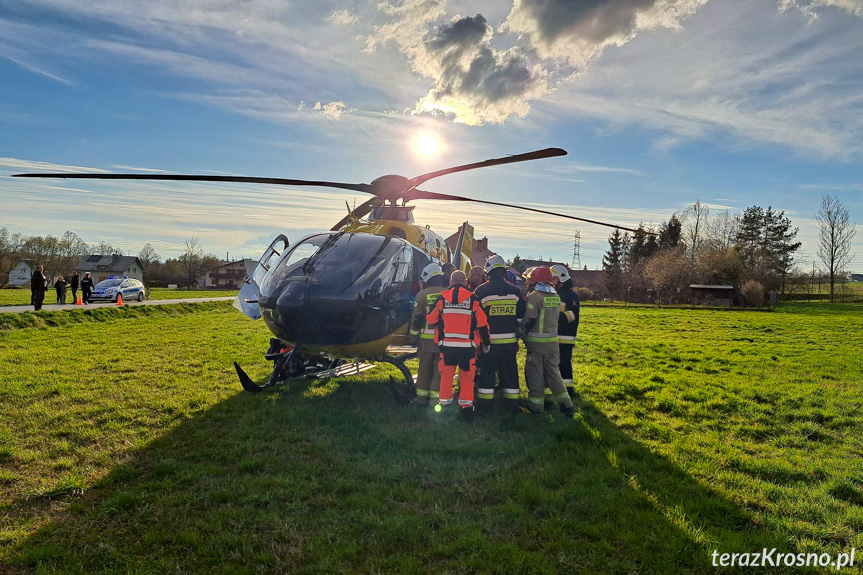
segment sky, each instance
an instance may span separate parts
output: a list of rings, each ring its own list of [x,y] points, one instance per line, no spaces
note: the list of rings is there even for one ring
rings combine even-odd
[[[148,241],[163,258],[179,255],[185,238],[198,237],[206,251],[233,259],[258,256],[279,232],[292,239],[329,228],[354,204],[368,199],[361,193],[311,188],[231,184],[15,179],[10,174],[37,171],[224,174],[365,183],[387,173],[413,176],[451,166],[549,147],[565,148],[567,156],[453,174],[427,182],[425,190],[547,209],[626,226],[657,225],[698,199],[715,211],[758,205],[783,210],[800,230],[799,264],[806,270],[818,259],[816,214],[823,193],[840,198],[858,224],[863,216],[863,0],[408,0],[384,2],[249,0],[0,0],[0,225],[29,236],[73,231],[90,243],[107,241],[134,255]],[[574,232],[580,232],[580,264],[597,269],[607,245],[608,228],[490,206],[425,200],[416,202],[416,221],[448,237],[467,219],[499,254],[572,260]],[[442,146],[433,156],[419,154],[415,141],[423,134],[433,134]],[[857,231],[854,268],[863,270],[863,231]]]

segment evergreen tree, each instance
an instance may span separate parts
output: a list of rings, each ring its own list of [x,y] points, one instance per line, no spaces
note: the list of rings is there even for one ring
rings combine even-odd
[[[660,249],[671,248],[675,247],[680,244],[680,240],[682,231],[682,223],[676,216],[676,214],[672,214],[668,221],[661,225],[659,231],[659,235],[656,241]]]
[[[613,233],[609,238],[609,248],[603,258],[603,269],[605,273],[605,284],[613,298],[619,298],[622,287],[622,283],[624,267],[626,263],[628,250],[630,239],[628,233],[621,234],[619,229],[615,229]]]
[[[789,218],[785,217],[785,211],[773,212],[770,206],[765,215],[765,242],[766,248],[771,254],[775,271],[782,276],[782,294],[785,290],[785,281],[794,264],[794,254],[801,246],[803,242],[795,241],[799,228],[793,227]]]
[[[774,211],[770,205],[766,210],[758,206],[751,206],[744,211],[737,234],[737,247],[741,254],[744,265],[751,276],[755,276],[767,286],[772,283],[775,287],[781,287],[784,294],[785,280],[794,263],[794,254],[802,244],[795,240],[799,229],[792,226],[790,219],[786,217],[784,211]]]

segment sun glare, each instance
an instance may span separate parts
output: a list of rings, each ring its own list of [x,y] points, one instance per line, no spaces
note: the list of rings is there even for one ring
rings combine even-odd
[[[430,134],[423,134],[417,139],[416,143],[418,151],[424,156],[430,157],[436,154],[439,150],[440,144],[436,137]]]

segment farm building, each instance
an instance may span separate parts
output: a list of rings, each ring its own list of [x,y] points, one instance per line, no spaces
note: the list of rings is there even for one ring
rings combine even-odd
[[[204,289],[241,289],[244,277],[253,270],[257,262],[250,259],[243,259],[231,262],[224,262],[218,266],[213,267],[203,271],[197,278],[199,288]]]
[[[31,277],[37,264],[36,260],[23,259],[10,270],[9,275],[8,284],[12,286],[29,286]]]
[[[80,261],[76,267],[78,274],[83,277],[85,273],[90,272],[95,283],[108,279],[112,276],[117,277],[126,277],[139,280],[143,280],[144,267],[136,256],[123,256],[116,254],[110,255],[91,255]]]

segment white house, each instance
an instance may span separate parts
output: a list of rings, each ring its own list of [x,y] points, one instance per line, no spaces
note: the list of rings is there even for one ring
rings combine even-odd
[[[232,262],[223,262],[218,266],[203,271],[197,278],[199,288],[204,289],[240,289],[243,284],[243,278],[253,270],[257,262],[250,259],[244,259]]]
[[[29,286],[31,278],[37,264],[36,260],[23,259],[10,270],[8,284],[14,286]]]
[[[95,283],[108,279],[112,276],[117,277],[126,277],[141,280],[143,280],[144,269],[139,259],[135,256],[123,256],[116,254],[111,255],[91,255],[77,264],[76,270],[83,279],[86,272],[90,272],[92,278]]]

